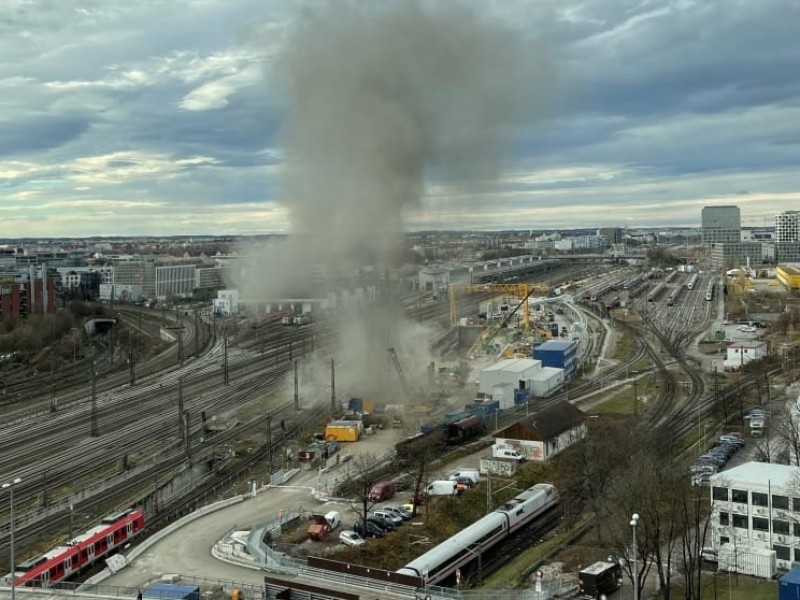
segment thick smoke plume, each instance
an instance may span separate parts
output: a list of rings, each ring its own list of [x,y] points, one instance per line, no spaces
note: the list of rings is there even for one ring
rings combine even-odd
[[[322,239],[330,258],[337,261],[361,254],[381,263],[390,260],[402,231],[405,212],[419,207],[427,178],[444,178],[471,185],[493,174],[520,118],[535,110],[540,59],[516,32],[480,16],[457,1],[429,5],[407,0],[376,2],[332,2],[302,13],[289,43],[284,65],[291,115],[282,137],[287,158],[286,196],[291,205],[294,229]]]
[[[518,126],[537,110],[543,60],[518,32],[457,2],[424,3],[411,0],[380,1],[314,3],[298,14],[279,67],[289,109],[288,121],[280,136],[285,158],[285,174],[280,191],[291,214],[291,240],[281,251],[279,260],[270,261],[261,293],[273,298],[310,285],[309,265],[323,263],[329,276],[349,277],[356,265],[370,264],[380,279],[398,258],[406,216],[420,209],[429,180],[467,186],[483,185],[496,172]],[[347,347],[359,358],[386,361],[386,344],[403,348],[401,316],[377,310],[374,324],[361,312],[361,328],[348,330]],[[367,340],[352,340],[359,329]],[[380,377],[386,379],[385,362],[381,362]],[[373,367],[364,375],[376,375]]]

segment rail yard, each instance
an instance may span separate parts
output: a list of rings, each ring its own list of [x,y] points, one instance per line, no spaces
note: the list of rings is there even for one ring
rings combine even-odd
[[[38,565],[36,556],[72,539],[87,524],[135,506],[141,517],[134,532],[140,540],[208,502],[241,490],[241,484],[266,465],[268,474],[284,470],[289,452],[327,420],[346,410],[345,398],[337,398],[332,375],[339,342],[333,314],[320,314],[288,327],[278,318],[222,319],[192,310],[156,311],[122,305],[115,307],[118,324],[168,341],[165,351],[137,363],[119,342],[59,374],[7,384],[4,389],[0,470],[20,478],[14,489],[17,556]],[[609,264],[603,269],[577,264],[537,276],[524,297],[487,286],[454,303],[420,294],[397,300],[410,321],[428,323],[443,363],[459,360],[477,364],[493,356],[513,359],[545,340],[562,338],[577,345],[580,367],[578,377],[547,395],[485,414],[473,412],[448,421],[444,414],[453,404],[429,402],[426,412],[402,423],[406,429],[443,419],[443,430],[421,427],[397,452],[409,454],[409,442],[437,433],[456,449],[566,400],[580,407],[592,407],[612,390],[632,388],[631,405],[640,416],[635,426],[656,434],[666,453],[682,447],[704,421],[719,427],[719,406],[760,386],[759,375],[744,374],[731,385],[717,386],[717,373],[697,349],[697,343],[724,315],[717,272],[684,272]],[[484,518],[459,534],[477,539],[449,538],[396,571],[428,589],[475,573],[476,541],[489,540]],[[287,395],[287,383],[303,362],[331,358],[330,391]],[[531,490],[547,490],[547,506],[523,519],[526,526],[534,518],[537,538],[560,526],[565,491],[535,486]],[[387,375],[403,389],[377,404],[385,406],[409,400],[412,392],[427,393],[420,374],[405,373],[392,347],[395,366]],[[451,323],[454,319],[476,333],[468,343],[453,341]],[[92,575],[91,559],[74,568],[54,567],[63,577]],[[498,544],[514,527],[500,528],[480,552]],[[481,579],[503,564],[487,557],[481,568]],[[47,576],[18,579],[20,585],[48,586]],[[3,547],[8,551],[11,529],[7,519],[0,532]],[[495,303],[500,307],[496,320],[481,307]],[[514,502],[490,514],[510,517]],[[522,312],[531,322],[526,331],[514,316]],[[646,401],[637,392],[638,382],[649,386]],[[532,297],[533,288],[559,291]],[[622,339],[627,350],[614,353]],[[539,338],[526,346],[525,335]]]

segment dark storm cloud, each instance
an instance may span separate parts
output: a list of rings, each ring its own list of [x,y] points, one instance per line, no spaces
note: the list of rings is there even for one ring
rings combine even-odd
[[[77,138],[87,131],[89,124],[85,119],[42,115],[42,116],[26,118],[12,122],[0,121],[0,157],[44,151],[59,147]]]

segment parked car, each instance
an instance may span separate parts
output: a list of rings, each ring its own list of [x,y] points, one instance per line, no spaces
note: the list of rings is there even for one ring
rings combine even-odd
[[[395,524],[390,520],[380,517],[378,517],[373,514],[367,517],[367,521],[373,523],[380,528],[386,533],[394,531],[396,528]]]
[[[719,466],[723,466],[727,461],[727,459],[714,455],[708,453],[701,456],[697,459],[698,464],[706,464],[710,462]]]
[[[382,507],[381,506],[381,510],[391,512],[399,517],[404,520],[410,520],[412,517],[412,513],[399,506],[395,505],[386,505]]]
[[[381,509],[373,511],[373,516],[385,519],[390,521],[396,526],[401,525],[404,521],[403,517],[389,510],[384,510],[382,507]]]
[[[390,499],[396,493],[396,487],[394,483],[390,481],[382,481],[375,484],[370,491],[369,496],[369,500],[375,502],[379,502]]]
[[[365,538],[367,537],[378,538],[384,537],[385,531],[378,525],[368,520],[366,524],[366,530],[363,524],[360,520],[355,522],[352,529],[361,536]]]
[[[728,443],[734,444],[742,448],[745,444],[745,441],[740,437],[730,434],[726,434],[719,437],[719,442]]]
[[[340,542],[348,546],[354,547],[363,546],[367,541],[356,532],[351,530],[346,530],[339,533],[339,538]]]

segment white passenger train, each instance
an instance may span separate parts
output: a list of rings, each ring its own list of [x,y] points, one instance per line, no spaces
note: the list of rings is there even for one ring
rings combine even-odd
[[[448,578],[459,568],[465,565],[514,532],[528,524],[535,518],[556,505],[559,498],[556,488],[548,484],[537,484],[507,502],[502,506],[438,545],[398,570],[397,573],[422,579],[424,585],[434,585]]]
[[[711,301],[713,298],[715,287],[715,282],[713,278],[708,284],[706,289],[705,298],[706,301]]]

